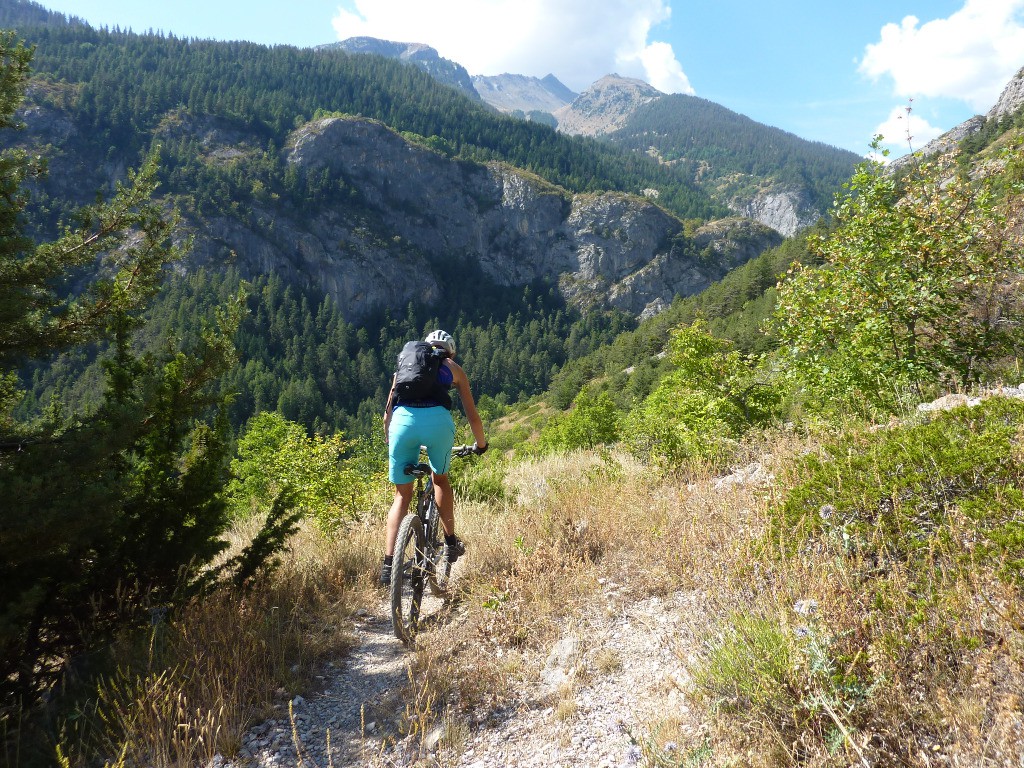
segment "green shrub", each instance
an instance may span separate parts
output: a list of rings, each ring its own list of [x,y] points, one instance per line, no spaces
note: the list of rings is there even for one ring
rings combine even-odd
[[[849,655],[849,637],[827,632],[813,615],[808,615],[805,622],[796,626],[788,626],[758,616],[738,614],[731,617],[720,639],[705,652],[694,674],[695,689],[710,702],[713,709],[741,723],[744,731],[764,730],[776,737],[782,736],[789,742],[812,733],[834,753],[840,750],[851,731],[865,720],[867,708],[863,706],[875,688],[860,655]]]
[[[594,396],[582,391],[576,398],[573,409],[567,413],[556,416],[542,428],[537,446],[543,451],[570,451],[610,444],[618,440],[620,427],[620,416],[610,395],[605,391]]]
[[[795,701],[790,693],[793,665],[793,652],[790,639],[782,627],[762,618],[741,614],[733,616],[720,641],[709,649],[695,677],[696,687],[711,698],[717,708],[732,711],[740,711],[755,707],[762,712],[768,712],[778,716],[792,710]]]
[[[632,453],[642,458],[649,458],[660,464],[675,467],[695,459],[719,460],[727,456],[735,434],[729,423],[731,414],[722,417],[724,403],[699,392],[690,391],[671,374],[643,403],[628,414],[623,425],[623,440]]]
[[[508,463],[496,454],[494,460],[486,456],[483,461],[460,467],[453,465],[451,476],[453,484],[460,500],[494,503],[504,500],[506,496],[504,481]]]
[[[720,460],[728,455],[733,441],[753,426],[764,425],[770,421],[781,399],[779,390],[761,379],[764,374],[755,359],[744,356],[732,349],[731,342],[716,338],[710,334],[704,321],[699,320],[690,325],[674,329],[670,345],[670,360],[676,368],[662,379],[653,392],[628,414],[622,428],[623,440],[636,455],[670,466],[677,466],[694,459]]]
[[[1022,275],[1020,218],[1024,193],[1020,147],[1013,147],[1002,158],[971,174],[957,167],[955,157],[922,163],[907,174],[890,174],[882,163],[866,160],[858,168],[834,211],[836,227],[827,237],[810,239],[823,264],[794,266],[780,287],[775,322],[789,374],[803,390],[809,407],[830,411],[861,404],[887,412],[898,412],[908,392],[917,395],[936,385],[965,389],[991,377],[1005,359],[1018,355],[1024,338],[1019,320]]]
[[[381,446],[376,461],[366,449],[349,454],[355,446],[338,435],[308,437],[302,426],[286,419],[278,412],[262,412],[252,418],[238,443],[237,456],[231,463],[231,480],[227,488],[228,507],[236,517],[243,518],[269,510],[281,494],[287,494],[290,504],[315,521],[322,530],[332,530],[345,521],[359,518],[368,511],[374,489],[383,481],[383,457],[387,453]]]
[[[849,436],[826,447],[823,455],[806,457],[797,471],[800,480],[779,508],[777,535],[796,551],[810,538],[825,542],[842,552],[854,552],[884,565],[898,562],[915,569],[926,568],[937,548],[964,565],[988,563],[1000,570],[1004,577],[1024,585],[1024,524],[1021,513],[1024,466],[1017,442],[1024,420],[1024,403],[996,397],[972,408],[962,407],[943,413],[929,423]],[[952,525],[972,527],[966,538],[952,535]]]

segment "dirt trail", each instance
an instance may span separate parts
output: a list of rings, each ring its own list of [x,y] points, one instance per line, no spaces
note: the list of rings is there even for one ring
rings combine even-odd
[[[461,754],[450,761],[460,768],[487,768],[491,766],[548,767],[592,766],[599,768],[637,765],[649,747],[649,730],[670,718],[672,726],[693,734],[687,745],[673,744],[672,752],[692,753],[701,738],[696,726],[677,722],[687,712],[681,691],[687,680],[678,649],[691,646],[681,618],[682,612],[692,608],[690,598],[681,594],[665,599],[653,597],[637,602],[616,600],[613,589],[591,607],[599,609],[554,645],[530,701],[503,720],[472,732]],[[563,674],[568,680],[558,683]]]
[[[279,716],[250,730],[236,761],[215,761],[217,766],[335,766],[445,766],[471,768],[586,765],[601,768],[639,764],[650,728],[670,717],[673,728],[693,737],[674,747],[682,757],[700,748],[702,738],[696,725],[686,723],[686,707],[680,691],[687,678],[678,649],[691,646],[682,616],[695,608],[691,597],[680,593],[665,599],[653,597],[634,603],[616,585],[610,584],[569,623],[560,641],[551,649],[543,669],[514,704],[499,712],[462,713],[457,737],[438,724],[429,732],[394,742],[406,709],[409,681],[407,649],[392,635],[385,602],[356,618],[357,641],[350,654],[326,669],[320,692],[291,700],[294,723],[290,722],[286,704],[279,705]],[[442,615],[440,601],[425,599],[425,615]],[[444,615],[443,621],[459,621],[458,613]],[[429,617],[423,642],[430,642]]]

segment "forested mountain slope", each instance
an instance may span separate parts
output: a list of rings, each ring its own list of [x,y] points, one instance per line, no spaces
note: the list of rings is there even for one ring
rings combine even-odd
[[[740,214],[756,219],[790,235],[814,222],[830,205],[835,192],[850,175],[859,158],[853,153],[820,143],[808,141],[777,128],[766,126],[712,102],[694,96],[671,94],[654,100],[636,109],[623,127],[607,137],[612,143],[639,152],[644,152],[677,170],[683,177],[692,179],[715,199]]]
[[[605,148],[590,141],[562,136],[543,126],[506,118],[436,81],[418,69],[383,57],[250,44],[177,39],[160,35],[127,34],[70,23],[36,24],[42,11],[30,3],[7,0],[0,4],[0,26],[15,27],[28,42],[37,46],[33,67],[40,79],[68,83],[67,106],[89,122],[89,142],[104,153],[113,147],[119,152],[139,151],[149,145],[151,133],[170,109],[240,120],[280,148],[294,127],[322,113],[341,112],[379,120],[397,130],[443,139],[448,151],[476,161],[500,160],[536,173],[572,191],[611,189],[634,192],[650,186],[662,191],[661,204],[681,216],[708,218],[718,210],[705,195],[648,160]]]
[[[627,408],[645,397],[672,366],[666,355],[672,330],[700,319],[707,322],[710,332],[733,343],[739,352],[753,355],[769,352],[777,346],[777,340],[765,331],[765,322],[775,308],[777,283],[792,263],[813,263],[815,257],[808,248],[808,236],[825,234],[825,221],[749,261],[697,295],[678,298],[663,312],[622,333],[609,343],[601,345],[571,361],[558,372],[544,398],[555,407],[566,408],[585,386],[610,393],[620,407]]]
[[[714,336],[731,342],[740,354],[769,354],[780,345],[774,329],[767,323],[777,305],[777,286],[794,264],[813,265],[820,261],[819,249],[836,223],[823,218],[812,227],[736,269],[698,295],[677,298],[664,312],[643,322],[610,342],[569,363],[555,376],[545,401],[563,409],[585,388],[611,393],[619,407],[626,408],[646,397],[673,365],[666,357],[672,330],[703,319]],[[987,116],[971,118],[922,150],[887,166],[885,174],[914,176],[938,151],[957,152],[957,166],[978,175],[986,169],[998,168],[1020,154],[1020,146],[1024,136],[1024,101],[1022,94],[1023,70],[1010,82]],[[744,167],[756,174],[759,161],[753,155]],[[788,166],[791,174],[799,173],[799,165]],[[827,164],[830,155],[824,153],[822,162]],[[745,117],[737,123],[743,128]]]
[[[95,30],[44,12],[32,3],[0,2],[0,24],[20,23],[19,35],[37,47],[23,116],[27,129],[2,139],[49,157],[50,175],[32,190],[32,228],[45,237],[157,147],[164,198],[183,212],[180,237],[195,236],[193,253],[178,269],[193,282],[192,297],[152,310],[166,333],[190,334],[198,317],[242,279],[256,280],[252,310],[267,317],[301,296],[302,313],[287,318],[291,341],[285,350],[270,341],[268,328],[254,326],[234,386],[236,426],[254,409],[280,408],[309,427],[336,428],[355,418],[367,425],[401,337],[420,334],[429,324],[442,324],[477,342],[463,345],[478,365],[482,393],[513,399],[542,390],[563,363],[588,349],[583,339],[607,340],[641,312],[657,312],[679,293],[692,293],[776,242],[779,236],[747,220],[698,223],[723,212],[695,187],[652,159],[498,115],[410,67],[379,57]],[[33,395],[22,407],[43,403],[55,391],[73,391],[87,401],[98,376],[78,377],[87,358],[32,371]],[[657,189],[659,206],[626,191]],[[287,301],[263,291],[271,279]],[[334,329],[346,336],[345,344],[328,344]]]

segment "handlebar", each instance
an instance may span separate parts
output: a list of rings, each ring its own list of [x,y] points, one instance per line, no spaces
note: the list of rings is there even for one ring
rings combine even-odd
[[[486,449],[486,445],[482,451],[476,444],[471,445],[461,445],[453,447],[452,452],[454,456],[465,457],[472,455],[482,455]]]

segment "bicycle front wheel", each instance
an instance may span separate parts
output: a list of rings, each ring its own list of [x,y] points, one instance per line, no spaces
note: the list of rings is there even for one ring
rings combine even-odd
[[[445,547],[440,532],[440,520],[439,511],[432,497],[429,502],[430,508],[429,513],[431,522],[429,536],[426,546],[427,557],[430,562],[427,582],[431,592],[435,596],[442,597],[446,595],[451,566],[447,559]]]
[[[426,570],[425,541],[423,526],[420,517],[415,514],[408,514],[403,520],[398,533],[394,556],[390,589],[392,624],[395,635],[405,644],[411,645],[416,635]]]

